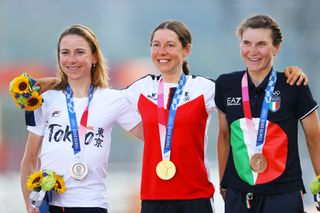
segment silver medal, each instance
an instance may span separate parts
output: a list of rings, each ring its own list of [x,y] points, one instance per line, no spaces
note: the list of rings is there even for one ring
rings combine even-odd
[[[76,162],[70,167],[70,171],[69,172],[71,177],[77,180],[82,180],[86,177],[88,173],[88,169],[87,165],[83,162],[78,161]]]

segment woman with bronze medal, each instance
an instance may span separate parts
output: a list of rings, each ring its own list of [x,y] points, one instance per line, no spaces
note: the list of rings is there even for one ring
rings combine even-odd
[[[210,180],[207,156],[206,152],[208,140],[207,133],[210,120],[215,107],[214,99],[215,89],[215,82],[211,79],[195,75],[190,75],[187,60],[191,50],[191,35],[186,25],[178,20],[167,20],[159,24],[152,32],[150,44],[151,58],[161,75],[148,75],[138,80],[121,91],[141,115],[144,131],[144,145],[141,187],[142,213],[199,213],[214,213],[213,200],[214,187]],[[294,82],[299,78],[298,83],[306,76],[296,68],[287,70]],[[45,88],[48,83],[42,83],[40,87]]]
[[[246,70],[221,75],[216,82],[216,89],[215,100],[219,113],[218,157],[222,194],[225,201],[225,213],[244,213],[248,212],[257,213],[280,213],[285,212],[304,213],[302,193],[305,193],[299,157],[297,136],[299,120],[302,125],[305,134],[310,156],[316,176],[320,174],[320,126],[317,111],[318,106],[312,97],[309,86],[286,85],[286,78],[283,73],[277,72],[273,66],[273,59],[279,53],[282,40],[282,33],[277,22],[267,15],[257,15],[248,18],[239,26],[238,33],[240,40],[240,50],[241,56],[246,66]],[[240,100],[237,105],[229,101],[233,98]]]
[[[210,119],[215,107],[214,98],[215,84],[212,79],[190,74],[187,59],[191,51],[191,34],[186,25],[180,21],[172,20],[162,22],[152,31],[150,44],[152,61],[161,74],[160,76],[148,75],[138,80],[122,91],[141,114],[144,131],[144,148],[141,193],[142,204],[141,213],[210,213],[214,212],[213,199],[214,188],[209,177],[206,150],[208,141],[207,134]]]
[[[52,199],[47,199],[50,213],[64,212],[69,213],[108,213],[108,203],[106,197],[106,181],[108,158],[110,148],[112,127],[116,122],[125,129],[138,137],[142,137],[141,119],[135,110],[130,107],[130,103],[120,92],[108,88],[108,79],[104,59],[96,37],[90,29],[81,25],[74,25],[67,28],[60,36],[57,49],[58,81],[52,89],[42,94],[44,101],[41,107],[33,112],[28,112],[27,119],[29,134],[23,159],[21,165],[21,182],[25,201],[28,213],[38,212],[29,202],[29,192],[26,187],[26,177],[36,170],[48,169],[62,175],[67,189],[63,194],[52,193]],[[40,208],[41,212],[48,212],[48,209]]]

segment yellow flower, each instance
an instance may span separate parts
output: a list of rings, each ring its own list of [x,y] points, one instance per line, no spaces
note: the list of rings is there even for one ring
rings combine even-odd
[[[56,183],[54,187],[54,190],[59,193],[64,193],[66,190],[66,186],[65,186],[63,177],[59,175],[55,174],[54,174],[56,181]]]
[[[27,182],[27,188],[30,190],[32,190],[40,186],[40,183],[43,177],[43,175],[41,171],[38,171],[28,177]]]
[[[54,189],[57,193],[63,193],[67,190],[65,185],[64,182],[63,176],[56,174],[54,171],[46,169],[41,171],[37,171],[28,177],[27,182],[26,184],[28,189],[34,191],[39,191],[41,190],[46,191],[50,191]]]
[[[37,91],[33,91],[30,98],[29,97],[25,105],[25,109],[31,111],[32,111],[38,108],[42,104],[43,100],[42,98]]]
[[[30,83],[28,76],[24,74],[23,74],[18,77],[17,77],[10,82],[10,86],[9,87],[10,91],[20,94],[25,93],[29,93],[30,91],[30,86],[29,81]]]

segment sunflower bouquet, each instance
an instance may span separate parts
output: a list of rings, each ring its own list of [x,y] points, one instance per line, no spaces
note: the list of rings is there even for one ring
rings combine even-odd
[[[25,73],[15,78],[10,82],[9,89],[11,96],[13,99],[18,108],[23,109],[30,111],[32,111],[40,107],[43,102],[43,100],[41,96],[40,96],[38,92],[41,88],[39,86],[35,86],[35,80],[34,80],[27,74]]]
[[[45,200],[50,201],[51,197],[51,191],[53,190],[57,192],[58,193],[63,193],[66,191],[66,187],[64,183],[64,180],[62,176],[57,174],[51,170],[45,170],[41,171],[37,171],[28,177],[26,185],[28,189],[32,191],[30,195],[30,203],[33,208],[38,209],[39,209]]]
[[[314,197],[314,201],[317,202],[318,206],[316,206],[317,210],[320,211],[320,175],[319,175],[315,177],[311,183],[310,186],[311,193],[312,193]]]

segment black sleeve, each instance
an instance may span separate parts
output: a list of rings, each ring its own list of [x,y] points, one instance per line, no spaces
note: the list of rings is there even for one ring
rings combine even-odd
[[[215,88],[215,96],[214,98],[216,106],[218,109],[220,111],[224,113],[225,113],[225,107],[223,97],[224,92],[223,83],[223,76],[220,75],[217,79],[216,81]]]
[[[35,118],[34,113],[34,111],[25,111],[25,121],[27,126],[36,126]]]
[[[302,120],[302,119],[306,117],[311,113],[318,108],[317,102],[314,100],[311,92],[309,86],[299,85],[301,86],[297,86],[297,101],[296,105],[297,111],[297,117]]]

